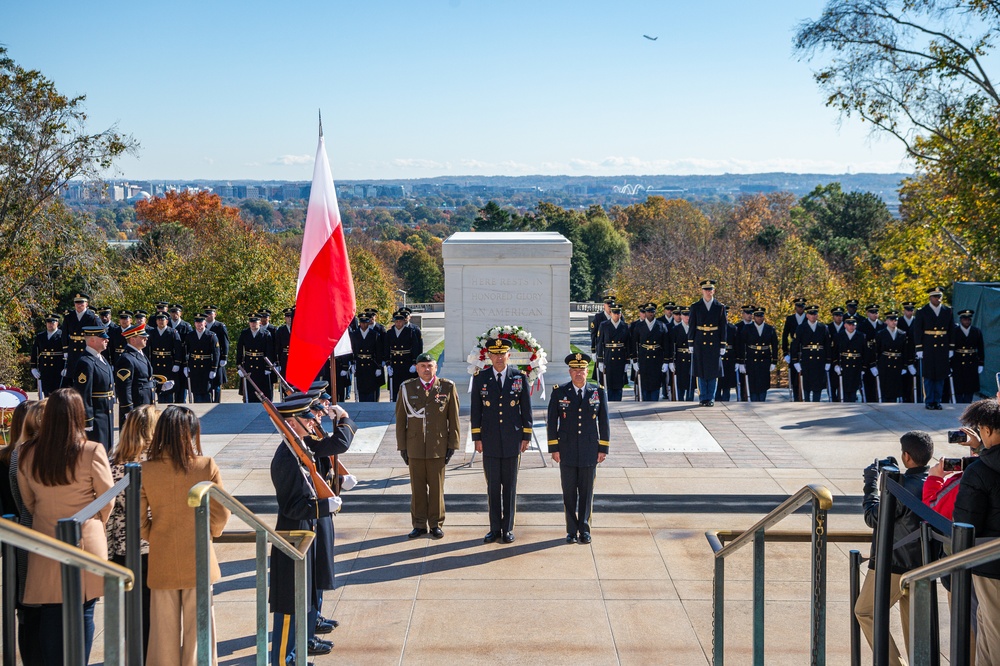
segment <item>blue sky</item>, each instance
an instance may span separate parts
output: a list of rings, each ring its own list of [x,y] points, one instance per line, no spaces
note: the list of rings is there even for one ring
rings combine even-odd
[[[42,71],[65,94],[85,94],[90,127],[95,130],[114,124],[140,141],[140,156],[121,161],[121,172],[134,179],[310,179],[316,142],[316,111],[321,108],[334,179],[412,178],[463,174],[508,175],[551,174],[587,175],[791,172],[910,171],[900,143],[872,137],[859,120],[840,121],[811,78],[812,64],[797,61],[791,49],[797,23],[820,14],[822,0],[710,0],[608,1],[436,0],[385,1],[101,3],[0,0],[4,19],[0,40],[19,64]]]

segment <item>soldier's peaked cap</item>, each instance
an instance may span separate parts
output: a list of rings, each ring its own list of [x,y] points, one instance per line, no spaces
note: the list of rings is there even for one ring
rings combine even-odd
[[[716,281],[712,279],[702,279],[699,286],[703,289],[715,289]]]
[[[856,325],[857,323],[857,319],[853,316],[849,316],[851,317],[847,317],[844,321],[845,324],[849,324]]]
[[[136,317],[148,317],[148,312],[144,310],[140,309],[139,309],[134,312]]]
[[[95,337],[107,339],[109,337],[106,330],[103,326],[87,326],[82,329],[83,334],[87,337]]]
[[[291,417],[311,416],[311,412],[310,408],[314,401],[313,397],[306,395],[303,397],[292,400],[287,399],[275,405],[278,411],[282,416]]]
[[[928,296],[943,296],[943,287],[932,287],[927,290]]]
[[[361,323],[368,323],[372,320],[370,314],[366,312],[362,312],[357,315],[358,321]]]
[[[911,301],[907,301],[902,303],[902,306],[904,310],[914,310],[916,306],[915,302]]]
[[[643,305],[640,309],[647,312],[655,312],[657,308],[657,304],[651,302]]]
[[[406,314],[401,311],[397,311],[393,313],[393,319],[396,320],[405,320],[406,318]]]
[[[615,303],[614,303],[610,305],[610,309],[613,314],[621,314],[622,310],[621,306]]]
[[[589,355],[582,353],[574,353],[576,354],[571,354],[565,357],[564,362],[571,368],[587,368],[592,359]]]
[[[680,314],[683,315],[690,315],[690,308],[685,306],[680,309]]]
[[[145,325],[139,324],[140,325],[135,325],[125,329],[122,332],[123,337],[128,338],[139,336],[145,337],[147,334]]]
[[[208,305],[203,307],[203,311],[207,313],[213,312],[217,312],[218,311],[218,307],[213,305]]]
[[[766,308],[762,307],[755,307],[753,310],[753,314],[756,316],[764,316],[766,312]]]
[[[60,322],[60,318],[57,314],[51,313],[45,317],[45,321],[48,322]]]
[[[800,305],[805,306],[806,304],[806,298],[802,297],[797,297],[792,300],[794,305]]]
[[[328,382],[324,380],[317,380],[312,383],[309,388],[309,392],[322,391],[327,388]]]
[[[975,311],[970,309],[966,309],[959,312],[958,315],[960,317],[967,317],[971,318],[975,313]]]
[[[885,313],[885,319],[889,320],[892,319],[898,319],[899,314],[898,313],[898,312],[894,310],[890,310]]]
[[[133,313],[129,310],[120,310],[118,314],[119,318],[133,317]]]
[[[860,302],[856,299],[851,298],[853,299],[848,299],[845,303],[846,306],[854,306],[856,307],[859,303]]]
[[[161,312],[157,312],[153,317],[154,321],[155,320],[167,319],[167,315],[165,313]]]
[[[841,306],[837,306],[831,309],[831,314],[835,316],[844,316],[845,312],[844,308],[840,307]]]
[[[112,309],[109,307],[103,307],[98,310],[98,314],[105,314],[109,315],[112,313]]]
[[[487,339],[486,348],[489,353],[498,354],[509,352],[512,347],[511,343],[507,340],[501,338]]]
[[[878,305],[876,304],[871,304],[866,307],[866,311],[869,312],[878,312],[880,309]]]
[[[809,314],[818,314],[819,310],[819,309],[818,305],[807,305],[806,308],[806,313]]]
[[[74,303],[85,302],[89,302],[89,296],[83,293],[77,293],[74,297]]]
[[[194,316],[193,319],[194,322],[204,322],[206,319],[206,315],[203,313],[199,313]]]

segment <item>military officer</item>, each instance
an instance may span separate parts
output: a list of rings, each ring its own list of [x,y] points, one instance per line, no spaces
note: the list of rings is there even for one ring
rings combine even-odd
[[[666,301],[663,305],[664,312],[662,316],[658,317],[657,320],[662,322],[669,332],[675,324],[674,315],[675,312],[678,308],[674,301]]]
[[[771,384],[771,373],[776,370],[778,358],[778,339],[775,329],[764,321],[766,309],[762,307],[753,307],[752,323],[742,327],[738,335],[736,355],[738,360],[737,372],[746,374],[749,398],[753,402],[762,402],[766,400],[767,392]]]
[[[184,372],[193,394],[193,403],[210,403],[212,396],[212,383],[218,370],[218,365],[220,361],[220,350],[217,337],[211,332],[206,329],[206,315],[198,314],[193,318],[194,324],[194,329],[187,337],[184,342],[186,353]]]
[[[902,302],[903,314],[898,320],[898,329],[906,334],[907,349],[905,355],[908,363],[909,385],[908,390],[903,390],[903,403],[914,403],[921,400],[922,387],[921,383],[922,379],[919,375],[916,365],[914,338],[914,329],[916,321],[915,312],[915,302],[911,301]]]
[[[45,319],[45,330],[36,334],[33,342],[30,359],[32,376],[37,380],[39,388],[39,399],[43,398],[60,387],[64,366],[62,333],[59,328],[59,316],[54,314],[49,314]]]
[[[675,401],[694,401],[694,377],[692,372],[691,363],[692,356],[688,342],[690,327],[690,309],[685,307],[677,310],[676,312],[680,319],[675,325],[672,331],[671,345],[668,366],[673,383],[672,387]]]
[[[569,368],[571,383],[553,386],[547,412],[547,431],[548,449],[553,461],[559,465],[567,530],[566,543],[591,543],[591,514],[597,465],[603,462],[608,454],[610,433],[607,401],[602,387],[586,381],[587,367],[591,360],[588,355],[577,353],[566,356],[565,361]]]
[[[89,296],[78,292],[74,298],[74,309],[65,316],[62,327],[63,357],[65,364],[62,371],[64,387],[73,386],[72,377],[69,373],[75,366],[78,359],[84,354],[87,346],[83,332],[84,327],[102,326],[94,311],[89,309]]]
[[[700,402],[701,406],[713,406],[718,380],[721,373],[721,358],[726,352],[724,346],[728,332],[726,307],[715,299],[715,280],[701,280],[702,298],[690,306],[690,313],[688,336],[688,346],[692,356],[691,368],[692,376],[698,380]]]
[[[277,330],[277,326],[270,322],[271,311],[266,308],[261,308],[256,312],[260,318],[260,328],[267,331],[273,338]]]
[[[459,446],[459,403],[457,389],[453,382],[436,376],[436,361],[430,354],[422,353],[415,358],[417,377],[406,381],[400,386],[395,411],[397,448],[409,470],[411,490],[411,521],[414,529],[407,536],[412,539],[430,533],[432,538],[439,539],[444,536],[442,525],[445,519],[444,488],[445,467]]]
[[[402,311],[398,311],[393,314],[394,326],[386,331],[385,338],[385,345],[387,366],[386,371],[389,381],[389,395],[391,401],[395,401],[400,386],[407,380],[416,376],[415,360],[423,351],[422,338],[418,329],[406,325],[407,315]]]
[[[898,312],[891,310],[885,314],[884,327],[875,334],[875,353],[877,373],[877,382],[876,389],[879,393],[880,402],[896,403],[901,399],[909,387],[909,381],[904,381],[908,376],[909,361],[907,356],[908,346],[906,333],[898,328]]]
[[[132,327],[132,312],[128,310],[120,310],[118,316],[118,324],[112,324],[108,326],[110,361],[114,366],[118,358],[125,350],[127,343],[124,337],[123,332],[127,329]]]
[[[227,380],[226,369],[230,347],[230,341],[226,325],[216,318],[218,310],[217,306],[210,305],[203,308],[206,318],[206,330],[215,334],[219,342],[220,352],[219,368],[215,377],[212,381],[212,387],[213,393],[212,402],[217,403],[221,402],[221,388]]]
[[[277,371],[280,373],[287,370],[287,361],[290,348],[291,332],[295,310],[294,306],[283,310],[284,319],[284,323],[276,329],[274,336],[275,352],[277,357],[276,361]]]
[[[832,352],[834,361],[834,370],[839,376],[842,388],[842,402],[857,402],[857,393],[861,388],[863,398],[867,398],[862,378],[873,366],[868,344],[864,334],[857,331],[857,319],[849,316],[845,318],[844,330],[834,339]]]
[[[248,318],[248,327],[241,332],[237,344],[236,361],[238,368],[238,374],[242,379],[248,372],[250,377],[269,400],[273,399],[273,386],[270,369],[265,361],[265,357],[274,362],[275,357],[273,337],[261,326],[261,317],[257,314],[251,314]],[[255,392],[249,389],[244,397],[244,402],[259,402]]]
[[[800,383],[798,379],[798,372],[794,367],[790,351],[794,336],[798,329],[806,320],[805,309],[807,304],[805,297],[797,297],[793,300],[794,312],[786,317],[783,328],[781,343],[782,354],[785,362],[789,369],[789,383],[794,401],[803,401],[804,399],[800,392]]]
[[[155,327],[149,324],[147,311],[140,309],[136,309],[134,312],[134,318],[133,325],[143,325],[146,329],[147,335],[151,335]],[[148,347],[146,353],[148,357]]]
[[[385,327],[378,321],[378,315],[379,311],[378,308],[366,308],[364,312],[369,316],[372,328],[383,336],[386,331]]]
[[[832,321],[827,324],[828,332],[830,337],[829,346],[832,351],[834,341],[839,333],[843,330],[845,311],[842,306],[837,306],[831,309]],[[832,367],[827,371],[829,382],[828,387],[830,402],[842,402],[839,389],[840,385],[839,377]]]
[[[616,302],[616,296],[610,292],[606,292],[603,299],[602,311],[595,314],[590,324],[591,342],[591,352],[595,357],[599,359],[599,355],[597,355],[597,343],[599,336],[601,324],[611,319],[611,308]],[[593,369],[593,379],[600,381],[598,365],[596,362]]]
[[[622,311],[620,305],[614,304],[610,306],[610,319],[601,323],[597,338],[597,354],[599,375],[607,389],[609,401],[621,401],[623,388],[626,380],[626,370],[629,360],[629,334],[628,327],[622,320]]]
[[[350,332],[352,351],[355,364],[355,378],[358,402],[379,402],[381,387],[384,382],[383,372],[384,352],[384,342],[383,333],[376,329],[372,322],[370,313],[366,311],[358,315],[358,328]]]
[[[852,298],[846,300],[845,304],[846,308],[845,313],[845,317],[855,317],[856,321],[862,318],[857,309],[860,302],[856,299]]]
[[[510,342],[503,339],[491,339],[485,344],[492,366],[478,372],[473,378],[471,390],[471,435],[477,453],[483,454],[483,467],[486,480],[490,528],[484,539],[485,544],[499,540],[511,544],[515,539],[513,531],[516,506],[516,488],[520,456],[528,448],[532,435],[533,422],[529,382],[517,366],[509,364]]]
[[[737,385],[738,379],[736,368],[736,356],[734,352],[736,343],[737,326],[729,322],[726,326],[727,330],[726,339],[723,343],[724,353],[721,358],[721,374],[718,381],[715,399],[724,402],[730,401],[732,396],[732,390],[736,388],[738,398],[742,400],[747,399],[742,394],[742,388]]]
[[[119,408],[119,430],[123,427],[128,414],[141,405],[154,404],[155,388],[152,365],[143,352],[148,342],[148,335],[143,324],[125,328],[123,335],[126,342],[126,347],[119,356],[114,366],[115,392]]]
[[[868,349],[868,356],[873,362],[876,358],[876,334],[886,326],[878,317],[880,308],[875,304],[871,304],[866,307],[866,316],[857,319],[857,332],[864,334]],[[863,376],[864,394],[867,402],[878,402],[878,389],[876,377],[869,372],[865,372]]]
[[[634,325],[632,331],[631,348],[632,368],[636,376],[636,390],[640,395],[642,401],[654,402],[659,400],[661,387],[668,371],[666,355],[669,344],[666,325],[656,317],[656,303],[647,303],[639,309],[644,318]]]
[[[673,348],[673,330],[675,326],[679,324],[680,316],[676,303],[672,301],[668,301],[663,304],[664,314],[657,319],[664,324],[667,333],[666,344],[664,354],[664,359],[668,364],[672,360],[674,355]],[[676,400],[673,390],[673,373],[668,369],[664,375],[662,383],[662,397],[666,400]]]
[[[349,401],[352,381],[352,376],[355,368],[353,354],[346,354],[335,357],[335,365],[338,376],[336,384],[337,402],[343,402]]]
[[[942,303],[943,287],[933,287],[927,290],[929,302],[917,313],[913,329],[915,357],[919,364],[924,386],[925,408],[930,409],[942,409],[941,404],[944,388],[944,384],[950,373],[950,359],[953,355],[952,345],[952,330],[954,326],[952,309]]]
[[[969,308],[958,313],[959,325],[954,328],[952,334],[952,345],[954,353],[951,363],[954,387],[954,394],[956,403],[971,403],[974,396],[979,390],[980,386],[979,375],[984,371],[984,338],[980,329],[972,325],[972,319],[975,312]]]
[[[73,387],[80,393],[84,403],[86,415],[85,430],[90,433],[90,439],[103,444],[109,453],[113,445],[113,424],[112,420],[115,390],[112,368],[101,353],[106,347],[109,339],[105,328],[99,324],[85,327],[82,331],[85,341],[85,351],[78,359],[69,376],[73,378]]]
[[[818,305],[807,305],[805,309],[806,320],[796,331],[790,347],[792,367],[798,374],[801,392],[805,401],[820,402],[823,388],[828,388],[828,372],[831,366],[831,346],[829,334],[825,324],[818,321]]]
[[[159,387],[159,402],[177,402],[176,383],[181,376],[180,372],[184,359],[183,345],[176,331],[167,325],[167,315],[159,311],[154,317],[155,327],[148,337],[147,349],[153,368],[153,374],[162,376],[171,382],[171,388],[166,388],[166,384]]]

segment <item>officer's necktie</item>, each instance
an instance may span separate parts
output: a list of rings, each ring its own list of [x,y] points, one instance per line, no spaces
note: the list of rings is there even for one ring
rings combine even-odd
[[[503,374],[499,372],[496,373],[496,378],[498,386],[502,392],[503,386]]]
[[[583,400],[583,392],[582,388],[579,388],[577,391],[579,400],[580,400],[581,404]]]

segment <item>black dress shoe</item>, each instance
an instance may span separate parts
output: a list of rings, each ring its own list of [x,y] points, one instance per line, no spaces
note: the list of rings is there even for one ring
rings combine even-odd
[[[315,634],[320,635],[330,634],[339,624],[333,621],[327,620],[324,617],[317,620],[315,628]]]
[[[500,538],[501,534],[499,531],[489,531],[485,536],[483,540],[484,543],[494,543]]]
[[[708,401],[702,400],[699,403],[700,406],[706,406],[707,402]]]
[[[503,534],[503,543],[512,543],[516,540],[513,532],[509,531]]]
[[[572,544],[577,543],[577,536],[574,534],[569,534],[569,532],[566,536],[565,540],[567,544]]]
[[[339,627],[339,623],[337,620],[333,619],[326,618],[318,614],[317,619],[317,623],[327,623],[331,625],[335,629]]]
[[[942,410],[943,408],[941,403],[935,403],[934,409],[937,410]]]
[[[587,532],[582,532],[579,538],[579,542],[583,544],[590,544],[592,541],[591,533]]]
[[[706,407],[713,407],[715,403],[714,404],[714,400],[709,400],[704,403]]]
[[[432,538],[436,539],[440,539],[444,537],[444,533],[441,527],[435,527],[430,530],[430,534]]]
[[[427,534],[429,530],[422,528],[415,528],[407,535],[409,539],[413,539]]]
[[[308,645],[307,654],[311,656],[316,656],[328,654],[332,651],[333,645],[332,643],[313,638],[308,641]]]

